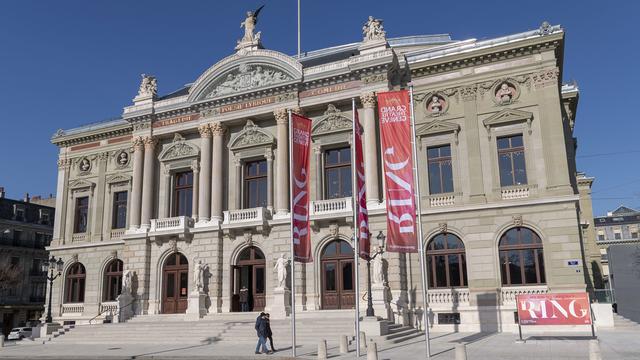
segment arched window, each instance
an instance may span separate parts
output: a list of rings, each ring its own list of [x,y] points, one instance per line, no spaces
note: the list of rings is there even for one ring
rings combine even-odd
[[[517,227],[509,230],[502,235],[499,245],[501,276],[503,285],[519,285],[542,284],[546,283],[544,267],[543,250],[542,242],[539,236],[528,228],[521,227]]]
[[[429,275],[429,288],[467,287],[467,277],[465,253],[465,248],[463,243],[456,235],[449,233],[442,233],[437,235],[428,243],[426,253]]]
[[[121,294],[122,286],[123,264],[121,260],[117,259],[113,259],[107,266],[105,270],[104,283],[104,287],[105,285],[103,300],[106,301],[115,301],[117,297]]]
[[[85,268],[82,264],[78,262],[70,266],[67,272],[66,277],[66,281],[64,303],[80,303],[84,302],[85,283],[86,277],[86,273]]]

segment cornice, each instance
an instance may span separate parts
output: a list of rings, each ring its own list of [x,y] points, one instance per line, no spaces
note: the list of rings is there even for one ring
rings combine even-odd
[[[113,126],[113,127],[90,130],[68,135],[54,136],[51,140],[51,142],[59,147],[66,147],[86,143],[132,134],[133,128],[132,124],[128,123]]]

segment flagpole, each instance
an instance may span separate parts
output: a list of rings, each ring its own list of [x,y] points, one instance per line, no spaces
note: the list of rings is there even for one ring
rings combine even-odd
[[[289,173],[290,181],[289,185],[290,215],[290,240],[291,262],[291,320],[292,342],[292,356],[296,358],[296,332],[295,309],[295,260],[293,236],[293,193],[292,188],[293,184],[292,167],[293,162],[292,159],[292,122],[291,109],[288,110],[289,144],[288,143],[289,151]]]
[[[352,170],[352,193],[353,213],[354,235],[354,252],[355,274],[355,327],[356,357],[360,358],[360,339],[359,335],[360,331],[359,317],[360,311],[360,297],[359,274],[359,230],[360,230],[358,221],[359,205],[359,190],[357,184],[358,175],[357,171],[358,167],[356,154],[356,123],[357,119],[356,115],[355,98],[352,98],[352,147],[351,145],[352,152],[351,156]]]
[[[297,18],[298,22],[297,23],[298,27],[297,28],[297,48],[298,60],[300,60],[301,50],[301,13],[300,0],[298,0],[298,5]]]
[[[418,249],[420,260],[420,265],[422,285],[423,313],[423,321],[425,328],[426,356],[429,360],[431,356],[430,338],[429,333],[429,322],[427,312],[427,285],[424,261],[425,261],[424,254],[423,237],[421,215],[421,203],[420,186],[417,165],[417,154],[415,142],[416,138],[415,121],[413,91],[413,87],[411,84],[410,89],[411,124],[412,126],[412,138],[411,140],[413,156],[414,178],[416,196],[416,200],[418,229]]]

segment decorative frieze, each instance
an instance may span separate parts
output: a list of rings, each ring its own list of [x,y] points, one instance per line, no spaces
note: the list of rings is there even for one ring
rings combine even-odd
[[[471,86],[466,86],[460,87],[460,92],[461,96],[464,101],[475,101],[477,92],[477,86],[475,85],[469,85]]]
[[[533,74],[533,82],[536,89],[545,87],[550,86],[557,86],[558,84],[559,69],[556,67],[544,70]]]

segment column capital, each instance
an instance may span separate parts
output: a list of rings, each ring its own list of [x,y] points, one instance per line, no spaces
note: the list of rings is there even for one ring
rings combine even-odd
[[[150,136],[146,137],[144,137],[143,141],[145,150],[153,150],[155,147],[157,143],[157,139]]]
[[[291,111],[296,114],[304,116],[305,114],[304,109],[302,109],[302,108],[298,106],[296,107],[291,108]]]
[[[141,136],[134,136],[132,140],[132,144],[134,151],[142,151],[144,148],[144,138]]]
[[[212,136],[212,132],[210,124],[203,124],[198,127],[198,131],[199,131],[201,137],[204,138],[210,137]]]
[[[71,159],[65,158],[61,158],[57,160],[57,164],[59,169],[69,169],[71,165],[72,162]]]
[[[215,123],[211,123],[210,126],[211,132],[213,136],[221,136],[225,134],[226,128],[219,122],[213,122]]]
[[[287,109],[283,108],[274,111],[274,114],[276,121],[277,124],[282,124],[286,125],[288,122],[288,113]]]
[[[473,85],[469,86],[464,86],[460,88],[460,93],[464,101],[474,101],[476,98],[477,91],[477,87],[476,85]]]
[[[368,92],[363,94],[359,97],[362,103],[365,108],[374,108],[376,105],[376,101],[377,101],[375,92]]]
[[[265,153],[264,155],[267,161],[273,161],[273,152],[271,148],[267,148],[265,149]]]

